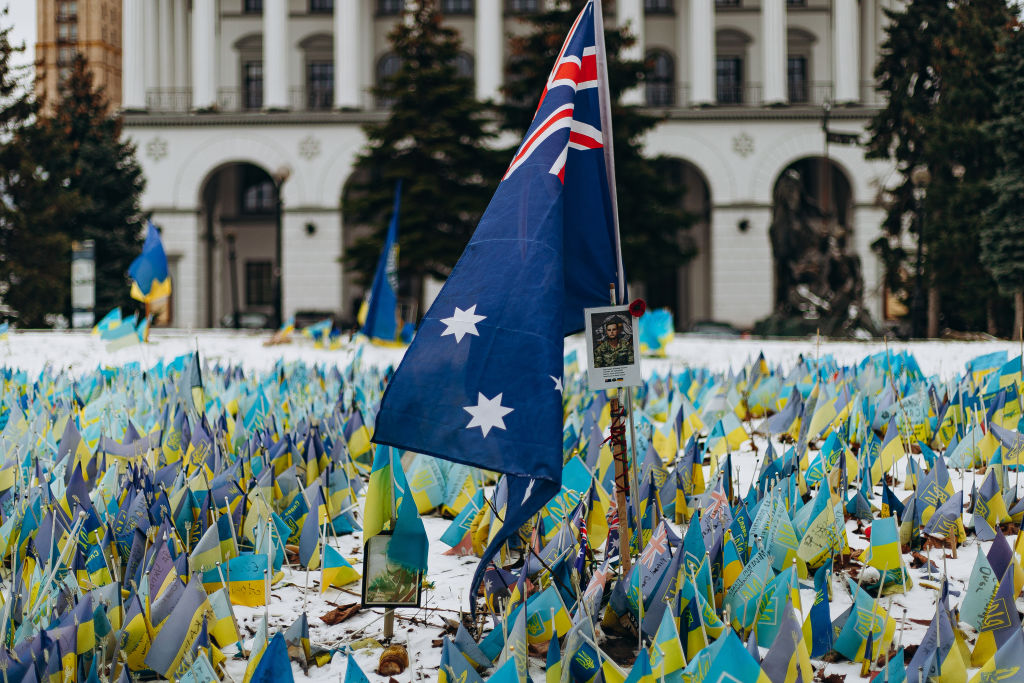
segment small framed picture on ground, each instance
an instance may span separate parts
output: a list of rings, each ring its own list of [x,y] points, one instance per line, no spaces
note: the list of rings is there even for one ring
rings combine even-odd
[[[635,327],[636,319],[632,317],[628,305],[585,309],[586,336],[588,359],[588,383],[591,390],[605,390],[628,386],[639,386],[642,381],[640,365],[639,334]]]
[[[372,537],[365,545],[362,582],[362,603],[364,607],[421,607],[422,573],[409,570],[388,561],[387,548],[391,538],[391,532],[385,531]]]

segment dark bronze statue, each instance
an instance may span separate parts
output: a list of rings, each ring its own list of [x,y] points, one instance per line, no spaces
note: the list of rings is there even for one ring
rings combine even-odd
[[[772,246],[776,284],[773,316],[757,324],[763,334],[801,335],[813,333],[818,330],[825,336],[846,337],[874,335],[878,332],[863,305],[863,282],[859,257],[847,251],[848,229],[834,216],[823,210],[806,192],[799,173],[792,169],[784,174],[777,184],[773,199],[773,212],[769,235]]]

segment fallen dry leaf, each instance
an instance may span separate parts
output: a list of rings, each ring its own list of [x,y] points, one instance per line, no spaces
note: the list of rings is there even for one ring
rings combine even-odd
[[[357,613],[361,608],[360,603],[350,603],[336,608],[328,612],[319,618],[326,624],[333,626],[345,621]]]

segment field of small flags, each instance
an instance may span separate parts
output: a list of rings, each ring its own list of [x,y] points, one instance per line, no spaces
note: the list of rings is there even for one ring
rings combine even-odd
[[[628,509],[616,509],[608,397],[587,391],[581,341],[569,341],[563,383],[565,461],[562,490],[486,570],[480,596],[467,595],[477,556],[500,527],[507,496],[504,480],[486,472],[370,443],[377,404],[402,351],[342,340],[315,341],[296,334],[269,348],[262,337],[204,333],[197,336],[153,330],[149,344],[111,345],[99,335],[9,332],[0,339],[0,595],[0,672],[4,681],[247,680],[380,681],[383,609],[359,607],[364,538],[386,530],[404,540],[387,553],[399,566],[426,567],[421,608],[396,609],[395,641],[410,655],[395,680],[533,681],[950,681],[1024,680],[1024,635],[1016,602],[1024,584],[1020,459],[1021,359],[1011,344],[846,344],[676,339],[645,363],[646,383],[633,393],[636,458],[630,457]],[[628,533],[630,558],[621,557],[618,538]]]

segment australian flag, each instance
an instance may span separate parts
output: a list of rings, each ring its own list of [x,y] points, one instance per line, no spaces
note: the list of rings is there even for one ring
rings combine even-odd
[[[600,5],[590,0],[573,24],[544,88],[534,120],[462,256],[426,316],[383,396],[372,440],[509,475],[507,503],[499,512],[504,524],[478,565],[485,568],[503,543],[559,491],[561,483],[563,410],[562,406],[563,336],[584,328],[583,308],[609,304],[609,282],[616,285],[618,301],[625,299],[614,195],[610,116]],[[481,574],[479,568],[471,589],[474,596]]]

